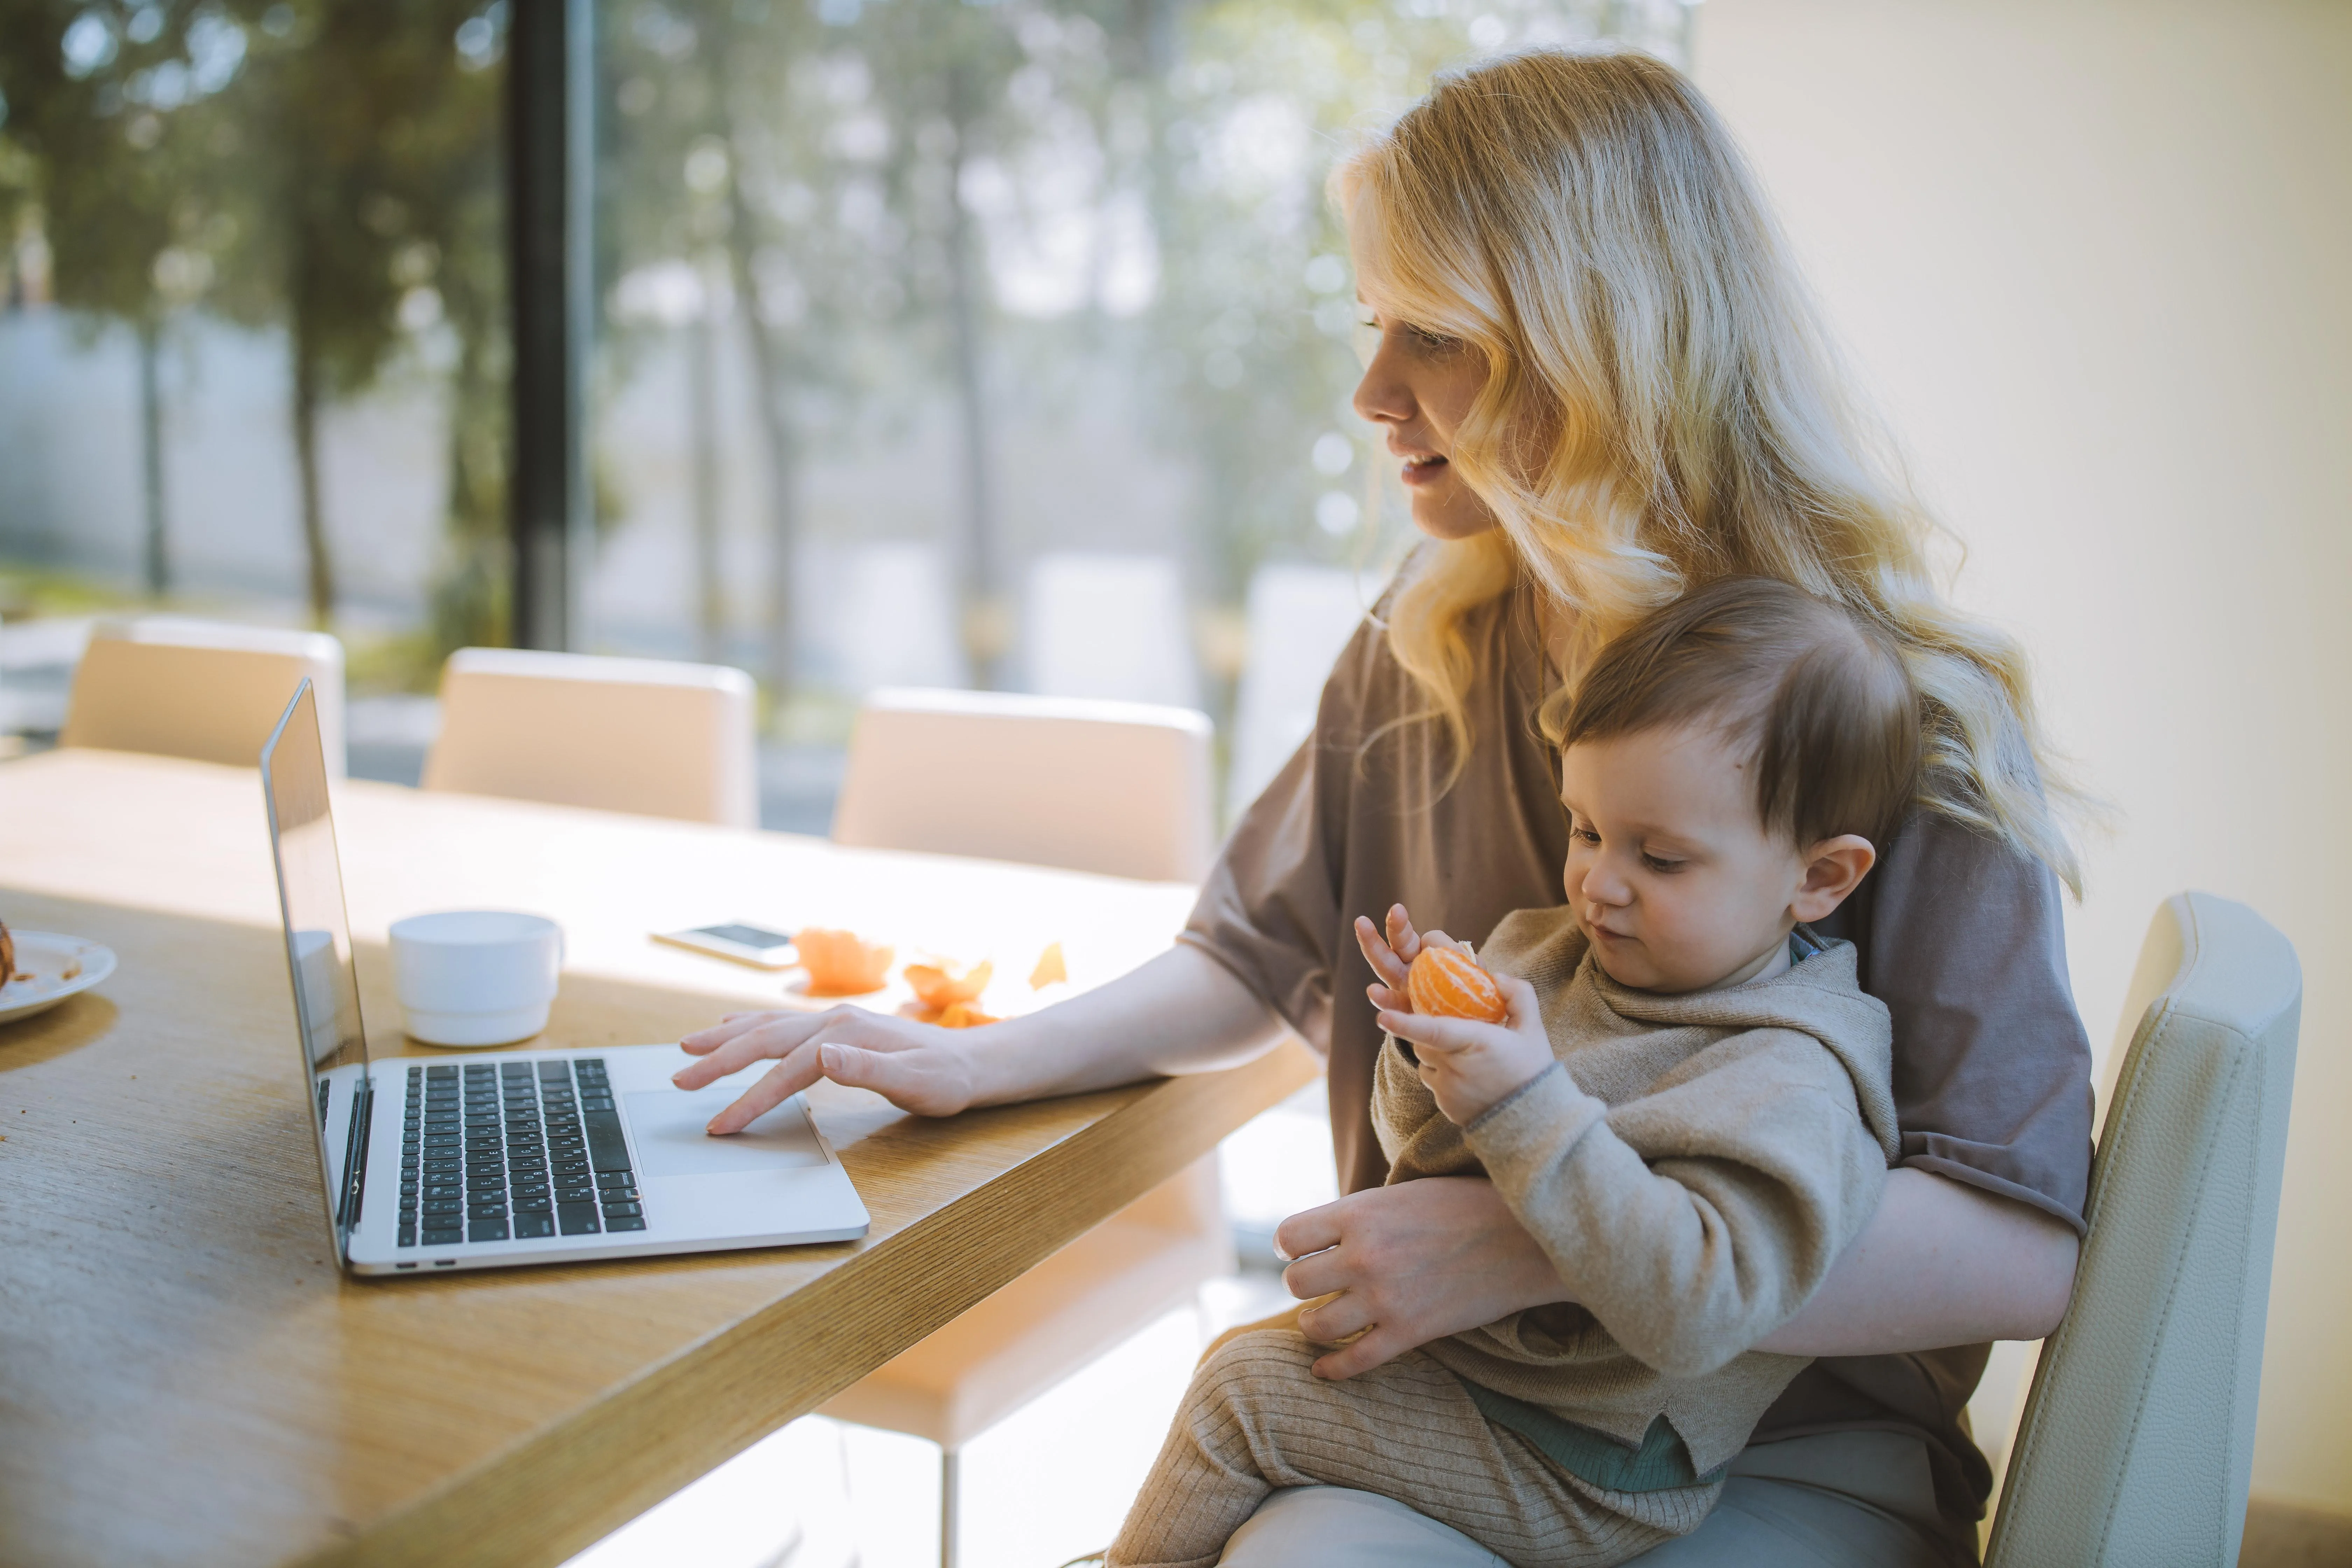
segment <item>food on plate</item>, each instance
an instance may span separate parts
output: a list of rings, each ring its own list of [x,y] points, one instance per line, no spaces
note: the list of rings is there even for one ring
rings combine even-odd
[[[1414,958],[1408,971],[1407,994],[1416,1013],[1496,1023],[1504,1021],[1507,1009],[1499,986],[1467,952],[1429,944]]]
[[[0,921],[0,984],[5,984],[15,974],[15,947],[14,941],[4,921]]]
[[[1057,941],[1046,945],[1029,978],[1029,985],[1033,990],[1041,989],[1047,984],[1069,980],[1062,943]]]
[[[942,1009],[957,1004],[973,1002],[983,993],[992,974],[992,963],[986,960],[967,968],[941,959],[938,963],[909,963],[903,971],[904,976],[918,1000],[927,1008]]]
[[[800,963],[807,973],[806,994],[813,995],[859,995],[880,990],[885,986],[895,953],[891,946],[869,943],[849,931],[808,927],[799,931],[794,938]]]

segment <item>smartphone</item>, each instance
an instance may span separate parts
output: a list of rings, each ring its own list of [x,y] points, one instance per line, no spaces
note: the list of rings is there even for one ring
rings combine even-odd
[[[791,935],[747,922],[738,921],[670,932],[653,933],[656,941],[762,969],[776,970],[789,967],[798,960]]]

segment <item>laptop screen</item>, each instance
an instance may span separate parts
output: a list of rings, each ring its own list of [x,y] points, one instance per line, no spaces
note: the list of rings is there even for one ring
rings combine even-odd
[[[323,1191],[339,1258],[348,1258],[349,1231],[358,1219],[367,1129],[367,1060],[344,899],[328,795],[328,778],[313,689],[303,680],[261,753],[260,764],[280,898],[298,1029],[313,1124],[319,1138]]]

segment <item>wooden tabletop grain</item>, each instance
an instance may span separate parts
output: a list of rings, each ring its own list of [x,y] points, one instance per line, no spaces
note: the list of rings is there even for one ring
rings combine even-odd
[[[121,967],[104,985],[37,1018],[0,1026],[0,1563],[555,1563],[866,1373],[1170,1175],[1312,1076],[1313,1063],[1294,1045],[1235,1069],[935,1121],[902,1116],[875,1096],[824,1084],[811,1101],[872,1215],[871,1235],[853,1244],[360,1282],[335,1268],[318,1191],[257,773],[102,752],[62,752],[0,765],[0,920],[108,943]],[[400,1037],[383,941],[392,920],[434,908],[537,910],[565,925],[569,962],[544,1047],[670,1041],[729,1010],[781,1002],[778,978],[653,943],[649,932],[740,917],[783,928],[824,923],[1023,973],[1046,941],[1063,941],[1075,986],[1104,981],[1165,947],[1189,906],[1190,889],[975,861],[845,850],[820,841],[353,783],[337,787],[337,824],[372,1052],[433,1054]]]

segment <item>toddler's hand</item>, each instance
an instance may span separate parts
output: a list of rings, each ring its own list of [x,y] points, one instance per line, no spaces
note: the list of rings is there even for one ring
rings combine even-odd
[[[1520,977],[1495,975],[1508,1007],[1505,1023],[1499,1025],[1415,1014],[1404,1004],[1401,980],[1393,993],[1397,1005],[1383,1005],[1377,1022],[1386,1030],[1414,1046],[1421,1074],[1444,1115],[1457,1125],[1465,1125],[1549,1067],[1555,1060],[1532,986]]]
[[[1439,930],[1422,934],[1415,930],[1403,905],[1396,904],[1388,912],[1386,938],[1369,918],[1359,916],[1354,928],[1362,952],[1378,978],[1366,991],[1376,1008],[1409,1012],[1412,1009],[1406,991],[1409,967],[1425,947],[1441,947],[1468,952],[1468,949]]]

